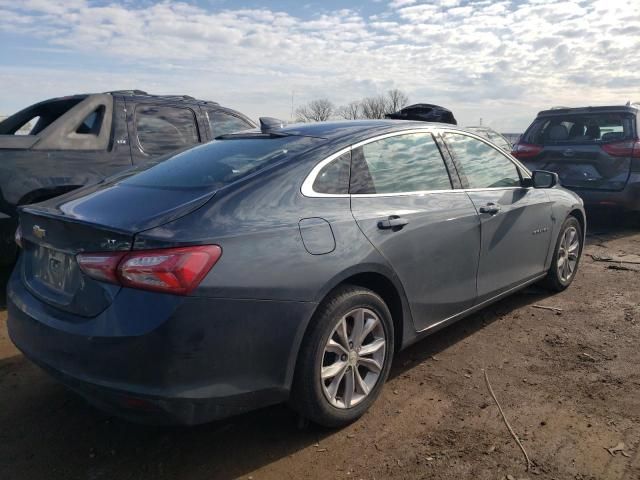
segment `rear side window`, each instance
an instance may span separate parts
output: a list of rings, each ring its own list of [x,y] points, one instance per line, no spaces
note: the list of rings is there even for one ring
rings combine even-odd
[[[567,143],[578,144],[605,143],[634,138],[633,115],[624,113],[593,113],[591,114],[577,114],[555,115],[551,117],[537,118],[524,135],[522,141],[529,144],[560,144]]]
[[[140,146],[144,152],[152,155],[166,153],[199,143],[199,139],[195,116],[192,110],[184,108],[157,106],[138,106],[136,110],[135,121],[138,140]]]
[[[470,136],[453,133],[445,133],[444,137],[447,145],[459,167],[463,182],[467,184],[467,188],[490,188],[517,187],[521,186],[521,179],[516,166],[508,157],[496,149],[481,141]]]
[[[441,154],[431,134],[427,133],[417,133],[390,137],[369,143],[354,151],[350,190],[351,194],[379,194],[406,193],[433,190],[447,190],[452,188],[451,182]]]
[[[208,111],[207,114],[211,131],[214,138],[219,136],[254,128],[253,126],[244,120],[236,116],[218,110]]]
[[[351,156],[351,152],[347,152],[329,163],[319,172],[314,181],[313,186],[313,191],[317,193],[328,194],[349,194],[349,183]]]
[[[241,179],[275,163],[289,159],[312,147],[319,139],[307,137],[289,136],[274,138],[238,138],[213,141],[178,154],[160,163],[142,166],[146,169],[120,182],[126,185],[175,189],[205,189],[214,190]]]

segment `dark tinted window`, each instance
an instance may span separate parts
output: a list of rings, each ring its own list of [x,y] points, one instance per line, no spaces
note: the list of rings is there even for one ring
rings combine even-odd
[[[313,191],[317,193],[332,194],[349,194],[349,181],[351,157],[351,152],[347,152],[326,165],[318,174],[313,184]]]
[[[100,106],[93,112],[86,117],[77,129],[75,133],[83,134],[87,134],[98,135],[104,118],[105,110],[105,106]]]
[[[466,135],[451,133],[445,133],[444,137],[449,148],[462,171],[462,176],[467,178],[468,188],[486,188],[515,187],[521,185],[520,177],[516,166],[507,156],[482,141]]]
[[[452,188],[448,173],[439,150],[430,133],[417,133],[391,137],[369,143],[358,149],[354,153],[354,164],[351,176],[351,193],[364,194],[398,193],[447,189]]]
[[[161,154],[191,146],[199,142],[199,138],[194,114],[190,109],[159,106],[139,106],[136,110],[136,128],[139,144],[146,153],[153,154]]]
[[[214,138],[223,135],[254,128],[253,126],[244,120],[236,116],[219,111],[209,111],[208,114],[209,123],[212,134]]]
[[[555,144],[570,143],[574,144],[605,143],[613,141],[618,141],[634,137],[633,124],[633,115],[625,113],[594,113],[590,114],[566,114],[536,119],[521,140],[529,144]]]
[[[240,138],[224,140],[216,140],[201,146],[180,153],[162,162],[149,167],[145,170],[122,181],[123,184],[148,187],[175,188],[211,188],[216,189],[247,176],[269,165],[292,157],[309,148],[320,140],[307,137],[290,136],[275,138]]]

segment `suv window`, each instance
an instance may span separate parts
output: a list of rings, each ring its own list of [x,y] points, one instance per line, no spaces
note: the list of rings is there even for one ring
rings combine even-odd
[[[214,138],[222,135],[254,128],[251,124],[236,116],[217,110],[207,111],[207,113],[210,129]]]
[[[516,165],[505,155],[496,149],[477,139],[466,135],[454,133],[445,133],[444,137],[448,147],[458,164],[463,181],[466,177],[467,188],[486,188],[517,187],[521,186],[521,179]]]
[[[317,193],[330,194],[349,194],[349,182],[351,158],[351,152],[347,152],[334,160],[322,168],[316,177],[313,184],[313,191]]]
[[[145,153],[152,154],[161,154],[187,147],[199,143],[199,138],[196,123],[195,116],[192,110],[185,108],[158,106],[137,106],[136,111],[136,130],[139,144]]]
[[[451,189],[452,185],[440,151],[430,133],[416,133],[390,137],[369,143],[354,151],[353,167],[351,175],[350,193],[357,194],[405,193],[432,190]]]
[[[628,113],[613,113],[567,114],[539,118],[534,121],[523,137],[522,142],[530,144],[559,144],[568,143],[575,144],[604,143],[634,138],[633,125],[633,115]]]

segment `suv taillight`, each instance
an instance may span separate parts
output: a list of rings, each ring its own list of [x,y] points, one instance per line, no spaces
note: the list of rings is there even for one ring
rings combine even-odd
[[[85,274],[97,280],[121,285],[127,287],[182,295],[186,295],[194,290],[222,255],[222,248],[216,245],[196,246],[126,252],[84,253],[77,255],[77,260],[80,267]]]
[[[612,156],[622,156],[627,157],[640,158],[640,140],[628,140],[626,141],[602,144],[602,149],[608,154]]]
[[[511,153],[513,156],[519,159],[526,159],[534,157],[538,155],[543,149],[543,147],[539,145],[528,144],[524,143],[517,143]]]

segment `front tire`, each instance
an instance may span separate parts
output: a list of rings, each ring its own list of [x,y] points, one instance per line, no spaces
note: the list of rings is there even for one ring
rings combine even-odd
[[[354,286],[344,286],[332,293],[321,305],[313,318],[300,350],[291,396],[291,405],[306,418],[320,425],[334,428],[346,425],[360,418],[377,398],[388,376],[394,351],[394,332],[390,311],[382,298],[371,290]]]
[[[556,244],[550,269],[543,282],[546,287],[553,291],[559,292],[565,290],[572,282],[576,275],[583,248],[583,241],[584,237],[580,223],[572,214],[565,221],[562,226]]]

